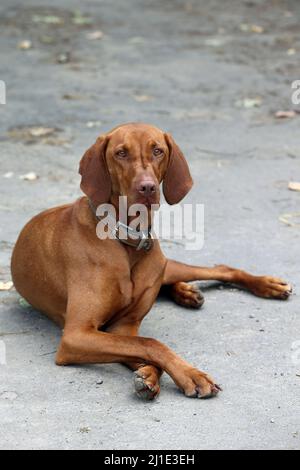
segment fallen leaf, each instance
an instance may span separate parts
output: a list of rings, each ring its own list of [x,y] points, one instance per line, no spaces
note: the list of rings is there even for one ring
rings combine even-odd
[[[280,222],[281,222],[291,227],[300,227],[300,216],[300,212],[296,213],[290,213],[284,214],[279,218]],[[298,219],[299,219],[299,222],[297,222],[293,221]]]
[[[61,129],[49,127],[37,126],[33,126],[31,127],[23,127],[11,128],[7,133],[10,138],[23,141],[28,144],[37,143],[45,143],[45,139],[49,138],[56,135]]]
[[[32,42],[29,40],[24,40],[20,42],[19,41],[18,48],[21,50],[28,50],[32,48]]]
[[[7,291],[11,290],[13,286],[13,282],[9,281],[7,282],[0,282],[0,291]]]
[[[24,298],[20,298],[19,300],[19,304],[22,308],[26,310],[27,309],[31,308],[31,306]]]
[[[38,179],[38,175],[37,174],[33,172],[29,172],[29,173],[22,175],[19,177],[21,180],[28,181],[36,181]]]
[[[28,132],[33,137],[43,137],[51,135],[55,132],[55,130],[54,128],[38,127],[32,127],[34,128],[30,128]]]
[[[241,31],[245,32],[249,32],[250,28],[251,27],[247,24],[243,23],[242,25],[241,23],[239,27]]]
[[[35,15],[32,17],[32,21],[36,23],[42,23],[46,24],[59,25],[64,24],[64,20],[61,18],[57,16],[51,15]]]
[[[262,105],[262,99],[261,97],[257,97],[255,98],[246,98],[242,100],[238,100],[236,103],[236,106],[240,108],[250,109],[254,108],[259,107]]]
[[[265,30],[264,29],[263,27],[256,25],[251,25],[251,29],[250,27],[251,32],[258,34],[263,34]]]
[[[50,36],[45,35],[40,37],[40,41],[44,44],[53,44],[55,42],[55,38],[51,36]]]
[[[90,121],[86,123],[86,127],[89,128],[93,128],[102,126],[102,122],[100,121]]]
[[[226,41],[226,40],[219,38],[208,38],[207,40],[206,38],[204,42],[206,46],[213,47],[220,47],[225,45]]]
[[[102,39],[104,35],[102,31],[98,30],[99,31],[95,31],[87,34],[87,39],[92,40],[98,40]]]
[[[71,56],[69,52],[64,52],[66,53],[61,53],[57,55],[56,62],[59,64],[65,64],[69,62],[70,62]]]
[[[76,12],[75,10],[72,20],[72,22],[77,25],[89,25],[93,23],[93,21],[91,17],[83,16],[81,12],[78,9]]]
[[[81,100],[85,98],[81,95],[70,94],[66,93],[68,94],[64,94],[62,97],[63,100],[68,100],[70,101]]]
[[[296,54],[296,50],[293,48],[291,48],[287,50],[287,54],[288,56],[292,56]]]
[[[278,119],[291,119],[296,117],[297,115],[296,111],[292,110],[288,111],[280,111],[276,112],[275,117]]]
[[[263,27],[253,24],[253,25],[242,23],[244,24],[240,24],[240,30],[243,32],[250,32],[258,34],[262,34],[265,31]]]
[[[296,191],[300,192],[300,182],[290,182],[288,186],[288,190],[289,189],[292,191]]]
[[[135,102],[136,101],[141,103],[150,101],[154,98],[148,95],[134,95]]]

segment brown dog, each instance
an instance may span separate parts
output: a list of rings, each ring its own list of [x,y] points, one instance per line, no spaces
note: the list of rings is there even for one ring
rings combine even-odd
[[[194,267],[166,259],[160,248],[159,242],[147,237],[140,246],[141,240],[129,239],[127,244],[117,239],[100,240],[96,234],[97,220],[93,208],[103,203],[111,202],[118,211],[118,199],[120,195],[128,197],[129,204],[142,203],[148,207],[159,202],[161,182],[166,200],[170,204],[179,203],[189,191],[193,184],[185,158],[171,136],[152,126],[141,124],[126,124],[99,138],[83,157],[80,167],[82,178],[81,188],[86,195],[73,204],[49,210],[35,217],[23,230],[17,242],[12,259],[12,274],[16,289],[33,306],[46,314],[64,329],[63,335],[56,359],[58,365],[123,362],[135,371],[135,383],[138,394],[151,399],[158,395],[160,388],[159,381],[163,371],[167,372],[186,396],[204,398],[217,395],[220,389],[210,377],[183,360],[163,344],[155,340],[138,336],[140,324],[153,305],[163,285],[170,286],[169,291],[176,302],[187,307],[200,307],[203,301],[200,291],[186,282],[200,280],[215,280],[232,283],[248,289],[255,295],[268,298],[287,299],[291,293],[291,286],[280,279],[269,277],[258,277],[223,265],[212,268]]]

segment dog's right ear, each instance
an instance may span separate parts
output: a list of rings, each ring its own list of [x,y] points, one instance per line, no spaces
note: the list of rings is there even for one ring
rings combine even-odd
[[[98,138],[95,144],[89,149],[85,153],[80,163],[80,167],[79,172],[82,177],[81,182],[81,189],[91,201],[95,207],[97,207],[102,204],[109,202],[111,194],[111,180],[106,161],[106,151],[109,138],[105,135]]]

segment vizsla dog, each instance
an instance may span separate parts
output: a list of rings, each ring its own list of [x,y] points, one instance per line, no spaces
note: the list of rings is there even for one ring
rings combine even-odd
[[[200,307],[204,301],[200,291],[188,282],[203,280],[215,280],[233,284],[249,290],[255,295],[266,298],[287,299],[291,293],[291,286],[279,278],[254,276],[245,272],[222,265],[211,268],[189,266],[166,258],[162,252],[158,240],[151,238],[151,205],[159,203],[161,182],[166,201],[170,204],[177,204],[186,196],[193,184],[187,163],[181,151],[171,136],[150,125],[132,123],[121,126],[98,138],[96,142],[84,155],[80,165],[81,187],[86,196],[71,204],[49,210],[35,217],[23,230],[17,242],[12,258],[12,272],[14,284],[19,293],[34,307],[43,312],[64,329],[55,364],[62,366],[78,364],[103,363],[124,363],[135,372],[135,386],[138,394],[149,399],[155,398],[160,392],[160,376],[166,371],[187,397],[206,398],[216,396],[221,389],[214,380],[182,359],[169,348],[157,340],[138,336],[141,322],[150,310],[163,286],[168,286],[168,292],[177,303],[187,307]],[[99,222],[94,209],[104,203],[111,203],[119,213],[119,196],[127,196],[129,206],[136,203],[144,204],[149,210],[149,225],[140,240],[130,236],[125,240],[121,240],[116,229],[114,238],[99,239],[96,233],[96,227]]]

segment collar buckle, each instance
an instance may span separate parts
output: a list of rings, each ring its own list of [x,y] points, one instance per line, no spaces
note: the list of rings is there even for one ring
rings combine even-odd
[[[137,252],[143,250],[148,252],[152,249],[153,245],[153,237],[151,232],[145,231],[139,232],[119,221],[118,221],[112,233],[120,242],[132,247],[136,248]]]
[[[143,250],[149,252],[153,247],[153,236],[151,230],[139,232],[133,229],[122,222],[118,221],[112,231],[112,236],[116,239],[122,243],[132,247],[139,251]],[[101,220],[96,213],[97,212],[91,200],[89,200],[89,204],[92,211],[97,219]],[[121,236],[120,231],[122,234]]]

